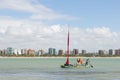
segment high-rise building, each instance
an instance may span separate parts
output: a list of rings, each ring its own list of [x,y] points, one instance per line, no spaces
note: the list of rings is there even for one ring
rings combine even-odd
[[[114,53],[113,49],[109,49],[109,55],[113,55]]]
[[[77,49],[73,49],[73,55],[75,55],[79,54],[79,50]]]
[[[7,54],[9,55],[13,55],[14,53],[14,49],[12,47],[8,47],[7,50]]]
[[[0,50],[0,56],[5,56],[5,54],[6,50],[4,49],[5,50]],[[7,54],[7,53],[6,52],[6,54]]]
[[[82,50],[82,54],[86,54],[86,50]]]
[[[3,51],[4,50],[0,50],[0,56],[4,56]]]
[[[56,50],[57,49],[53,48],[53,55],[56,55]]]
[[[35,50],[29,49],[27,51],[27,55],[35,55]]]
[[[38,54],[36,55],[40,55],[39,56],[44,54],[44,50],[43,49],[39,49],[41,50],[38,50]]]
[[[104,55],[104,51],[103,50],[99,50],[98,53],[100,55]]]
[[[48,52],[51,56],[53,53],[53,49],[51,48],[49,48]]]
[[[56,49],[54,48],[49,48],[48,53],[51,55],[56,55]]]
[[[14,54],[17,55],[21,55],[21,50],[15,49],[14,49]]]
[[[99,55],[103,55],[108,54],[108,51],[104,50],[99,50],[98,53]]]
[[[27,49],[21,49],[21,54],[26,55],[27,55]]]
[[[64,55],[64,51],[63,50],[59,50],[58,53],[58,55]]]
[[[116,49],[115,51],[115,55],[120,56],[120,49]]]

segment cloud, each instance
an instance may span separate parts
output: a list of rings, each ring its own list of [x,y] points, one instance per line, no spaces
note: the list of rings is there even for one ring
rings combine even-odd
[[[46,49],[50,47],[54,47],[58,49],[66,49],[67,39],[67,33],[68,27],[65,25],[56,24],[52,25],[46,25],[43,23],[27,20],[21,20],[13,19],[9,17],[5,17],[7,18],[0,18],[0,47],[6,48],[10,46],[17,48],[35,48],[39,49],[41,48]],[[92,50],[105,49],[114,48],[118,48],[120,47],[118,43],[120,42],[120,33],[118,32],[114,32],[110,30],[111,29],[107,27],[103,27],[87,28],[81,29],[80,27],[76,27],[72,26],[71,28],[70,26],[70,49],[77,48],[80,50],[83,49]]]
[[[67,32],[68,28],[66,25],[56,24],[49,25],[41,21],[44,20],[54,20],[58,19],[69,20],[76,20],[77,18],[69,15],[58,13],[51,9],[39,3],[38,0],[1,0],[0,5],[0,9],[2,9],[7,10],[7,9],[11,10],[24,12],[32,14],[28,17],[30,18],[22,19],[16,19],[12,16],[0,16],[0,48],[6,48],[12,46],[10,47],[19,48],[35,48],[39,49],[41,48],[46,49],[50,47],[54,47],[58,49],[66,49],[67,39]],[[120,47],[118,43],[120,42],[120,33],[112,31],[109,27],[101,27],[87,28],[83,28],[71,26],[70,29],[70,49],[77,48],[80,50],[82,49],[93,50],[101,49],[118,48]]]
[[[8,9],[20,11],[30,12],[34,13],[37,12],[37,11],[34,6],[32,6],[31,2],[33,1],[31,0],[18,0],[20,1],[12,0],[1,0],[0,7],[2,9]]]
[[[48,13],[43,13],[42,15],[41,13],[35,14],[30,17],[31,19],[36,19],[39,20],[39,19],[42,19],[45,20],[46,18],[47,20],[54,20],[54,19],[63,19],[63,20],[78,20],[78,18],[67,15],[63,15],[63,14],[54,13],[53,11],[52,13],[49,13],[49,12]],[[49,13],[49,14],[48,13]]]
[[[41,3],[37,1],[39,0],[1,0],[0,5],[0,9],[4,9],[5,10],[6,9],[18,11],[30,13],[31,15],[29,17],[30,19],[45,20],[53,20],[57,19],[70,20],[77,20],[78,18],[68,15],[55,12],[55,11],[50,8],[47,7],[41,4],[39,4]]]

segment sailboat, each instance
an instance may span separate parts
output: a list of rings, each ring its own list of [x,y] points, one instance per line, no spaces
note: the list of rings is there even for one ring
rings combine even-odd
[[[90,64],[86,66],[85,64],[80,65],[76,64],[72,65],[74,64],[70,64],[70,59],[69,61],[70,57],[70,49],[69,51],[70,47],[69,48],[70,44],[70,41],[69,36],[70,38],[69,30],[68,28],[68,32],[67,43],[67,58],[65,64],[61,65],[61,68],[92,68],[94,67]]]
[[[71,65],[69,60],[70,54],[69,45],[70,47],[69,43],[70,45],[69,34],[69,30],[68,28],[68,32],[67,45],[67,57],[66,61],[64,65],[61,65],[61,68],[70,68],[74,67],[72,64]]]

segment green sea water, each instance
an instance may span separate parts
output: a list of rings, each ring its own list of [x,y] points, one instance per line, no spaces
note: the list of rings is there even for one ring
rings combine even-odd
[[[120,80],[120,58],[90,58],[91,63],[94,67],[93,68],[81,69],[64,69],[60,68],[60,65],[65,63],[66,58],[0,58],[0,80]],[[70,62],[73,64],[76,63],[76,59],[78,58],[70,58]],[[83,58],[84,60],[87,58]]]

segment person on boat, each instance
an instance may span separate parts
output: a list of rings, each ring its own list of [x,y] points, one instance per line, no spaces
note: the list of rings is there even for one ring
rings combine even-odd
[[[86,59],[85,66],[89,65],[92,69],[93,67],[94,66],[90,64],[90,60],[88,59]]]
[[[89,65],[90,63],[89,57],[87,60],[86,58],[85,66]]]
[[[71,64],[69,64],[69,59],[67,57],[67,60],[65,64],[63,65],[66,66],[74,66]]]
[[[77,64],[83,64],[84,61],[82,60],[84,59],[78,58],[77,60]]]

